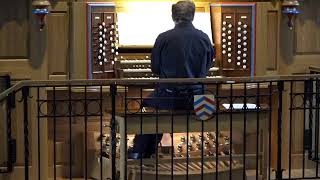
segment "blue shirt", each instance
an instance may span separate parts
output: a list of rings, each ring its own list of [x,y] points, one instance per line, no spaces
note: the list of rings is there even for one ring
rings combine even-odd
[[[151,63],[152,72],[156,74],[161,78],[205,78],[213,64],[214,50],[210,40],[208,36],[200,30],[196,29],[191,22],[183,22],[176,25],[175,28],[160,34],[157,38],[153,50],[152,48]]]
[[[157,37],[151,56],[151,64],[152,72],[156,74],[161,78],[204,78],[207,76],[209,69],[213,66],[214,50],[209,38],[206,34],[194,27],[191,22],[187,23],[185,22],[177,24],[174,29],[164,32]],[[161,84],[148,98],[144,99],[143,104],[144,107],[153,107],[161,109],[193,109],[193,95],[203,93],[204,89],[204,86],[198,84],[190,85],[185,85],[176,83],[178,84],[171,85]]]

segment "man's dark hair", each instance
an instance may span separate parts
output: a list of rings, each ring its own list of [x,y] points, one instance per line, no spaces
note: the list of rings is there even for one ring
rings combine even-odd
[[[192,22],[194,18],[195,10],[195,4],[191,1],[184,0],[186,1],[180,1],[175,4],[172,5],[172,17],[173,21],[178,22]]]

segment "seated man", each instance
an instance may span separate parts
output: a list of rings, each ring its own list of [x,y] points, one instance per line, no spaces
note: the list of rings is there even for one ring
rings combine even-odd
[[[180,1],[172,5],[172,18],[175,24],[174,28],[159,35],[156,40],[151,57],[151,66],[152,72],[156,74],[161,78],[205,78],[213,64],[214,50],[209,38],[207,35],[193,26],[192,22],[194,18],[195,10],[195,4],[191,1]],[[150,96],[144,100],[142,106],[145,107],[151,107],[160,110],[160,109],[175,110],[193,110],[193,95],[203,93],[203,85],[196,85],[178,84],[179,82],[175,84],[160,84]],[[161,140],[163,134],[158,134],[157,139],[155,134],[144,134],[135,136],[134,146],[129,153],[129,159],[131,154],[139,154],[146,158],[155,153],[157,146]]]

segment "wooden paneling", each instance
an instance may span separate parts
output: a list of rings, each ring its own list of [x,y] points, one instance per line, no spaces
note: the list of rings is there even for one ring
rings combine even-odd
[[[302,13],[298,16],[295,27],[296,27],[295,35],[295,39],[296,53],[303,54],[320,54],[320,18],[319,20],[320,14],[320,1],[308,0],[307,0],[302,3],[301,9]]]
[[[0,60],[0,72],[11,72],[9,73],[12,79],[15,80],[31,79],[31,76],[32,68],[29,63],[29,60],[27,59],[4,59]]]
[[[277,58],[278,40],[278,11],[268,11],[267,14],[267,49],[266,49],[268,57],[268,63],[267,70],[277,70]]]
[[[72,49],[71,56],[70,71],[71,75],[71,79],[86,79],[87,67],[87,54],[86,47],[87,43],[86,26],[87,19],[86,18],[86,4],[84,3],[75,2],[74,4],[73,2],[72,17],[72,37],[70,37],[72,42],[71,45]]]
[[[24,0],[11,0],[9,1],[5,1],[1,2],[0,9],[0,59],[23,58],[28,58],[28,27],[29,29],[28,22],[28,14],[29,10],[28,1]]]
[[[256,76],[262,76],[270,73],[273,74],[277,74],[278,61],[277,61],[279,52],[278,51],[278,41],[274,42],[274,38],[279,38],[279,17],[276,16],[279,15],[279,7],[274,5],[269,2],[260,2],[262,3],[257,3],[256,24],[256,70]],[[272,55],[269,53],[272,52]]]
[[[68,72],[68,20],[68,16],[67,12],[53,12],[48,18],[48,51],[49,65],[48,69],[49,71],[49,75],[56,74],[67,74]]]

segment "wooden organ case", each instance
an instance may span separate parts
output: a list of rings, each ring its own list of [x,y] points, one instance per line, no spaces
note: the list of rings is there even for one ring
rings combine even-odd
[[[212,4],[210,8],[212,17],[213,36],[216,43],[216,59],[219,60],[220,67],[222,71],[223,76],[255,76],[255,3],[247,3],[235,4],[227,3],[225,4]]]
[[[115,5],[108,3],[93,3],[88,5],[88,15],[87,13],[88,21],[88,38],[87,36],[88,44],[88,62],[87,75],[88,79],[105,79],[114,77],[114,62],[118,53],[118,41],[117,22],[116,24],[117,19],[115,11]]]

